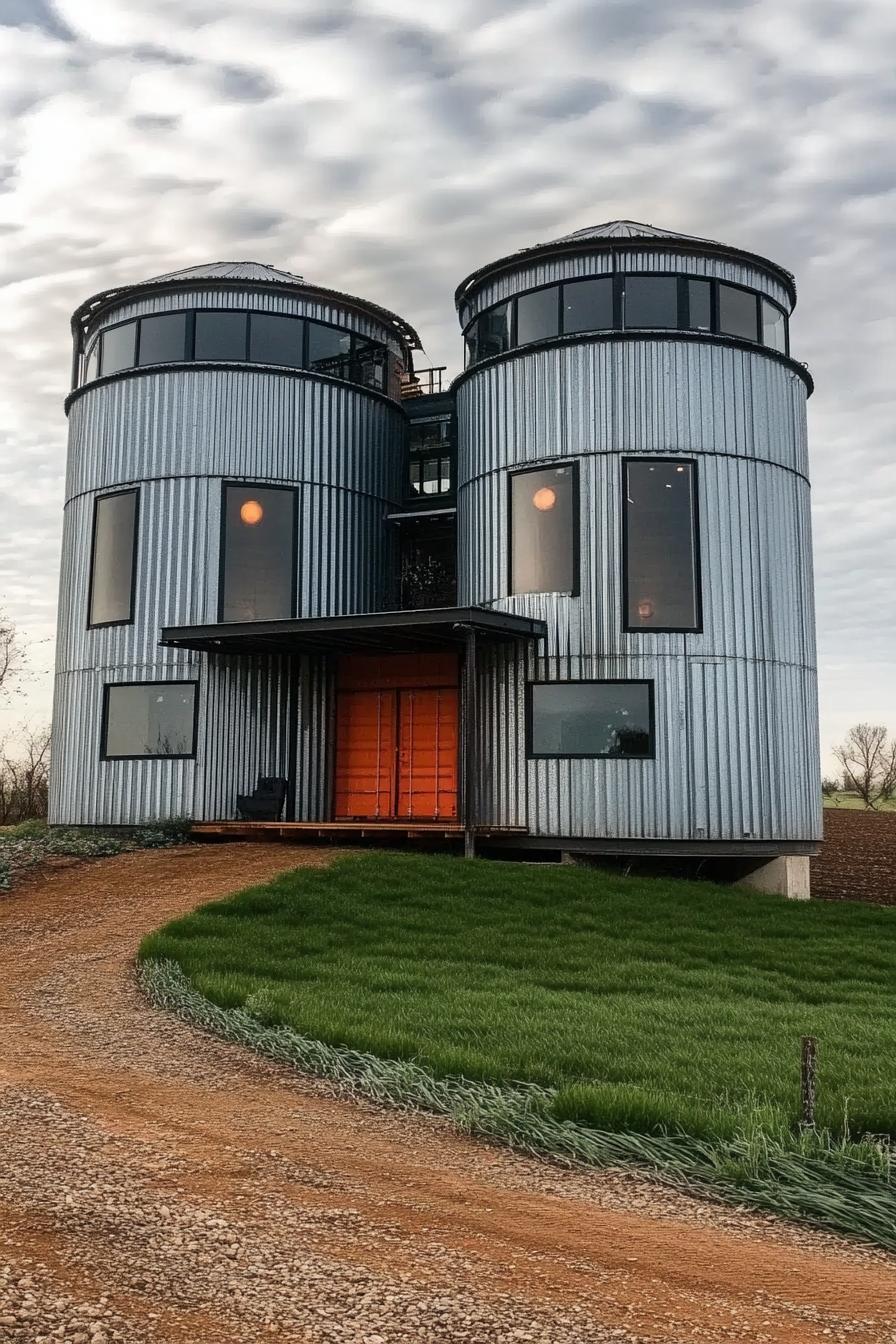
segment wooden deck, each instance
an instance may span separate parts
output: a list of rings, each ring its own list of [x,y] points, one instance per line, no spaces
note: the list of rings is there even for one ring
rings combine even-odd
[[[416,821],[372,821],[366,820],[319,822],[262,822],[234,821],[194,822],[190,833],[198,838],[211,837],[232,839],[287,840],[299,843],[326,840],[378,839],[409,839],[462,840],[465,828],[462,822]],[[526,827],[480,827],[475,828],[476,838],[483,839],[527,834]]]

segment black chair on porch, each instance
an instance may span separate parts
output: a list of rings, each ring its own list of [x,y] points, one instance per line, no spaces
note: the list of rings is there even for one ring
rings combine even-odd
[[[288,782],[285,778],[271,777],[259,777],[255,788],[251,795],[237,795],[237,810],[241,819],[252,821],[276,821],[280,820],[287,794]]]

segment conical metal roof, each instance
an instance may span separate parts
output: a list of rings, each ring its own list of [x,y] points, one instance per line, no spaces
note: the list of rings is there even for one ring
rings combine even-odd
[[[710,243],[714,246],[720,245],[717,241],[665,229],[631,220],[615,220],[593,226],[589,226],[552,240],[550,244],[542,244],[538,246],[547,246],[572,240],[607,239],[668,238],[693,242]]]
[[[790,292],[792,305],[796,300],[795,280],[789,271],[766,258],[711,239],[670,230],[632,220],[614,220],[580,229],[549,241],[530,246],[500,258],[472,272],[456,289],[455,299],[457,306],[482,283],[497,273],[513,269],[525,261],[548,255],[595,250],[609,250],[618,245],[636,249],[666,247],[689,252],[701,252],[759,267],[775,276]]]
[[[152,284],[177,282],[196,279],[210,279],[258,282],[270,282],[284,284],[303,284],[303,276],[260,263],[249,261],[234,261],[199,265],[186,268],[152,278],[144,283]]]

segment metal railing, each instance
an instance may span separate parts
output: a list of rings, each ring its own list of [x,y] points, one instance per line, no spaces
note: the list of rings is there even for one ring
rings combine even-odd
[[[443,380],[442,375],[446,372],[447,366],[435,366],[429,368],[417,369],[411,374],[403,374],[400,392],[401,398],[406,399],[443,392]]]

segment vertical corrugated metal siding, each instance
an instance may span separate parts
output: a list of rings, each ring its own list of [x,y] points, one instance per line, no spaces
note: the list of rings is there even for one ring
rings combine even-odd
[[[535,676],[548,679],[647,677],[656,683],[656,761],[526,760],[524,721],[524,658],[493,654],[482,677],[483,820],[528,825],[533,834],[548,836],[802,840],[820,837],[814,625],[804,385],[792,371],[758,351],[648,340],[588,343],[498,362],[465,379],[458,390],[458,520],[459,602],[494,606],[546,620],[549,635],[535,662]],[[704,629],[697,635],[622,632],[622,457],[639,454],[682,455],[697,460]],[[508,596],[508,470],[544,461],[577,459],[580,473],[580,597],[555,594]]]
[[[162,626],[210,623],[217,619],[221,493],[223,478],[298,485],[298,615],[323,616],[391,607],[396,539],[383,520],[403,495],[405,418],[399,408],[347,385],[247,369],[222,370],[183,368],[125,378],[89,389],[72,405],[61,577],[51,813],[57,822],[127,824],[165,815],[232,816],[236,793],[250,789],[258,773],[294,775],[287,757],[294,684],[286,659],[202,659],[158,646]],[[103,683],[182,676],[199,676],[201,699],[196,762],[101,762],[98,754]],[[94,497],[103,491],[136,484],[141,488],[134,623],[92,630],[86,626]],[[318,816],[327,796],[326,762],[314,761],[311,743],[327,741],[318,701],[324,685],[315,666],[303,660],[298,697],[300,760],[296,794],[299,815]]]

